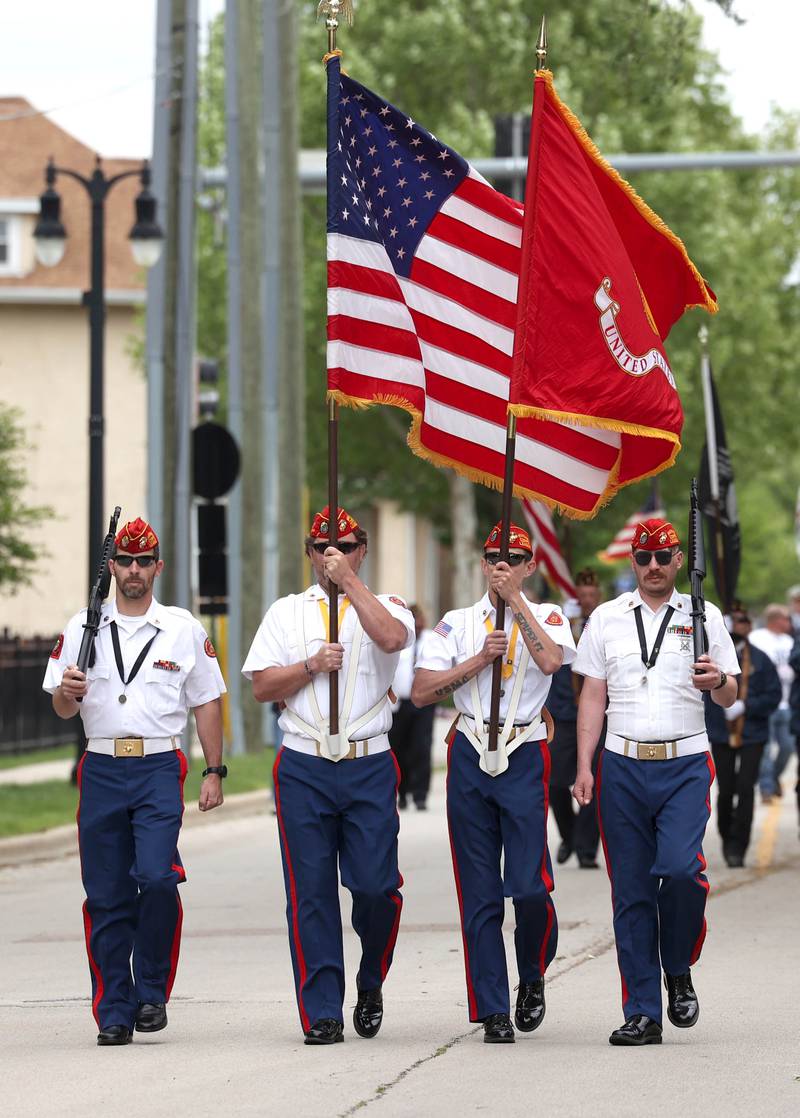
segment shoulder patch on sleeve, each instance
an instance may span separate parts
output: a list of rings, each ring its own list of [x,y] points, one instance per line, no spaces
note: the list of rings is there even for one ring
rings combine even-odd
[[[445,637],[449,635],[452,630],[452,626],[448,624],[443,619],[434,627],[434,632]]]
[[[217,655],[211,640],[207,637],[204,644],[204,649],[205,653],[208,657],[216,659]]]
[[[64,634],[62,633],[58,638],[50,654],[50,659],[59,660],[64,644]]]
[[[545,620],[545,624],[549,625],[558,626],[563,625],[563,617],[557,610],[553,610]]]
[[[406,602],[402,599],[398,597],[394,596],[390,596],[389,601],[405,609],[407,606]]]

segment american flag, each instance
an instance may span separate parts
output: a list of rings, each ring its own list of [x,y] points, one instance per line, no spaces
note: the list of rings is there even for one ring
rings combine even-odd
[[[524,498],[521,503],[534,547],[534,558],[541,567],[549,583],[560,590],[565,599],[577,597],[576,589],[568,566],[561,550],[549,508],[541,502]]]
[[[356,407],[381,402],[405,408],[413,417],[408,442],[418,455],[496,488],[502,488],[508,401],[513,348],[523,211],[521,205],[493,189],[459,154],[402,112],[340,71],[338,57],[329,60],[328,241],[328,388],[338,400]],[[515,479],[517,491],[590,515],[606,487],[621,446],[618,432],[527,417],[517,423]]]
[[[632,541],[635,528],[640,521],[650,518],[663,518],[665,514],[656,485],[652,485],[650,495],[645,503],[628,518],[623,526],[617,533],[604,551],[598,553],[598,558],[606,562],[614,562],[630,558]]]

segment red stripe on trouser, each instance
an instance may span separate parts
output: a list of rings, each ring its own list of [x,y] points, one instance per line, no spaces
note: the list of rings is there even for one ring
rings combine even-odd
[[[169,1000],[176,974],[180,950],[181,937],[183,917],[183,909],[180,897],[176,892],[177,912],[176,926],[170,953],[170,969],[166,986],[166,994],[165,1001]]]
[[[551,761],[550,752],[546,741],[541,741],[540,745],[543,762],[544,820],[544,836],[542,860],[540,873],[548,894],[553,888],[554,882],[547,869],[547,824],[549,808],[549,784],[551,768]],[[546,954],[554,920],[554,907],[548,895],[546,900],[547,912],[547,921],[540,952],[539,964],[540,974],[543,978],[546,968]]]
[[[698,939],[693,948],[690,958],[690,966],[695,964],[700,956],[707,932],[707,922],[704,916]],[[706,757],[709,774],[709,785],[706,800],[706,805],[710,816],[711,810],[711,789],[715,776],[715,769],[710,752]],[[701,868],[695,879],[708,896],[710,888],[709,882],[700,880],[707,867],[707,863],[701,849],[697,855]]]
[[[104,984],[101,972],[91,950],[91,943],[92,921],[88,909],[88,898],[82,906],[82,911],[87,954],[91,974],[94,980],[95,992],[92,1002],[92,1012],[97,1024],[101,1027],[99,1016],[99,1004],[104,994]],[[81,873],[83,877],[82,852],[80,841],[80,820],[82,789],[82,774],[87,755],[85,751],[78,764],[76,772],[76,780],[79,794],[76,818],[78,829],[79,859],[81,864]]]
[[[463,902],[459,870],[448,811],[448,830],[460,918],[465,965],[466,980],[468,996],[469,1016],[470,1020],[477,1020],[477,1010],[475,994],[471,978],[469,955],[464,921]],[[453,741],[448,745],[447,762],[447,770],[446,789],[449,784],[449,773]]]
[[[174,984],[179,959],[183,918],[183,909],[180,897],[176,892],[177,913],[175,930],[170,951],[170,968],[166,985],[165,1001],[168,1001]],[[177,750],[180,768],[179,775],[179,788],[181,804],[181,818],[184,811],[184,785],[188,770],[188,760],[181,750]],[[186,880],[185,868],[175,862],[171,868],[179,876],[179,883]]]
[[[604,751],[601,751],[597,769],[595,795],[598,823],[611,889],[612,915],[614,911],[614,885],[612,869],[602,819],[600,801],[602,770]],[[627,985],[621,966],[618,943],[616,944],[618,965],[621,982],[622,1003],[624,1007],[629,997]]]
[[[402,908],[402,899],[397,895],[390,898],[396,908],[396,912],[389,938],[381,960],[381,980],[384,980],[388,972],[389,964],[397,939]],[[401,779],[401,772],[395,753],[390,751],[396,774],[396,794],[398,793]],[[401,887],[403,883],[402,875],[399,875],[397,889]],[[396,806],[396,812],[399,822],[399,813]]]
[[[298,967],[297,997],[303,1031],[308,1032],[311,1023],[304,1006],[302,992],[307,976],[307,970],[300,938],[296,889],[294,874],[281,806],[279,779],[279,767],[282,753],[280,749],[273,768],[273,781],[276,810],[279,828],[279,833],[286,866],[289,885],[289,899],[292,916],[292,935]]]

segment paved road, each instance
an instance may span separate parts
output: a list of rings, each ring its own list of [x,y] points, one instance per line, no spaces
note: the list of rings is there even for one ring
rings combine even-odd
[[[0,870],[3,919],[0,934],[0,1026],[2,1030],[3,1112],[18,1118],[69,1118],[91,1114],[286,1116],[454,1116],[483,1114],[627,1118],[651,1111],[688,1118],[712,1113],[772,1117],[800,1114],[798,931],[800,927],[800,849],[793,795],[758,813],[752,870],[730,872],[721,863],[716,835],[710,832],[707,846],[712,884],[706,952],[694,972],[703,1012],[695,1030],[680,1032],[668,1026],[662,1048],[611,1049],[606,1036],[621,1020],[607,877],[569,865],[558,872],[559,954],[548,975],[548,1016],[541,1030],[511,1046],[485,1046],[466,1016],[463,966],[439,777],[430,812],[403,814],[400,844],[406,903],[394,967],[386,986],[386,1018],[380,1037],[366,1043],[348,1028],[345,1045],[313,1050],[302,1046],[291,982],[275,819],[264,814],[225,820],[222,812],[183,832],[182,851],[190,877],[182,892],[186,913],[182,956],[166,1031],[121,1049],[96,1049],[80,920],[81,891],[76,856]],[[349,975],[354,976],[358,959],[352,932],[346,942]]]

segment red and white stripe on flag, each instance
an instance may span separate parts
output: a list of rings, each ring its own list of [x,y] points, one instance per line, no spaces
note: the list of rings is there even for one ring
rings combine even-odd
[[[606,562],[614,562],[630,558],[634,531],[638,523],[647,518],[663,518],[665,514],[664,509],[658,505],[651,503],[650,507],[638,510],[627,519],[624,525],[609,544],[604,551],[598,553],[598,558]]]
[[[565,599],[576,597],[576,589],[570,572],[561,550],[549,508],[542,502],[523,498],[521,502],[525,518],[534,546],[534,558],[543,569],[549,583],[560,590]]]

